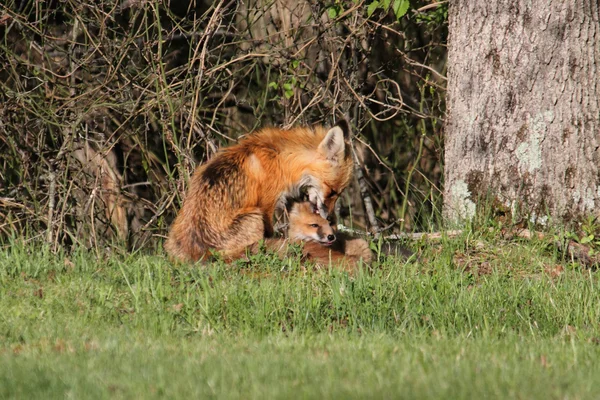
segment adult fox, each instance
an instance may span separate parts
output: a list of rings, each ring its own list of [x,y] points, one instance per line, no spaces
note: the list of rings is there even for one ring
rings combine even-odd
[[[195,171],[182,207],[171,228],[165,247],[169,255],[176,259],[195,261],[216,250],[226,257],[234,255],[263,238],[273,235],[272,217],[279,199],[287,197],[299,197],[301,190],[306,190],[310,201],[324,218],[333,212],[337,198],[348,185],[352,174],[352,161],[349,142],[350,132],[347,122],[343,120],[328,130],[321,126],[296,128],[288,130],[267,128],[249,135],[235,145],[224,149]]]

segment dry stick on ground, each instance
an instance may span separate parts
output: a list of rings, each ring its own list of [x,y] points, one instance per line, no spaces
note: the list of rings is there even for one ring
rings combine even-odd
[[[585,266],[589,267],[600,266],[600,255],[590,253],[592,249],[584,245],[577,243],[572,240],[560,241],[562,240],[554,240],[553,243],[560,251],[566,254],[573,259],[576,259],[582,262]],[[514,235],[523,238],[529,239],[534,238],[540,239],[545,239],[546,235],[543,233],[526,229],[522,229],[511,233]]]
[[[552,240],[558,250],[566,254],[573,259],[578,260],[587,267],[600,266],[600,254],[591,254],[593,250],[589,247],[576,242],[572,240],[563,241],[559,240]],[[464,232],[461,230],[450,230],[452,231],[427,233],[401,233],[387,236],[383,239],[392,240],[406,239],[413,240],[418,240],[422,239],[429,240],[439,240],[445,237],[455,237],[459,236]],[[537,231],[533,231],[526,229],[502,229],[501,234],[505,237],[518,237],[526,239],[533,239],[544,240],[548,238],[546,234]]]
[[[423,239],[428,240],[440,240],[445,237],[449,238],[453,238],[461,235],[464,232],[461,230],[450,230],[443,232],[437,232],[409,233],[402,233],[394,234],[383,237],[384,240],[402,240],[400,239],[419,240]]]

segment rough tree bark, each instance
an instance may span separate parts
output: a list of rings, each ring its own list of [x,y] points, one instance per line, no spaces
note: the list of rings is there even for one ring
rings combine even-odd
[[[476,0],[453,0],[449,9],[448,112],[446,126],[445,169],[445,214],[452,220],[472,216],[480,198],[494,199],[522,216],[529,216],[542,224],[548,215],[556,222],[568,222],[579,216],[598,214],[600,207],[600,14],[598,0],[504,0],[491,2]]]

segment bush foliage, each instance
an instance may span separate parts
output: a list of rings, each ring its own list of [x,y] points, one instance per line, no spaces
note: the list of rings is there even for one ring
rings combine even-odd
[[[74,1],[10,0],[0,7],[0,229],[2,236],[24,235],[45,240],[56,248],[65,245],[101,246],[117,243],[132,248],[147,246],[164,236],[182,201],[188,181],[195,167],[211,157],[221,146],[231,144],[242,135],[266,125],[287,127],[298,124],[331,123],[342,117],[349,119],[355,131],[356,180],[340,203],[343,222],[370,229],[425,229],[438,213],[441,182],[441,126],[444,114],[446,5],[443,1],[433,6],[424,1],[341,1],[327,2],[250,0],[245,2],[221,1],[98,0],[87,2]],[[375,219],[369,218],[364,199],[371,200]]]

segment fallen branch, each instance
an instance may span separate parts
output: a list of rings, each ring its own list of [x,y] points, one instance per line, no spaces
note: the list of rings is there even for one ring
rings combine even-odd
[[[445,237],[453,238],[461,235],[464,231],[460,230],[448,230],[450,231],[438,232],[403,233],[393,234],[381,237],[384,240],[422,240],[420,239],[429,240],[440,240]],[[378,234],[350,228],[340,224],[338,226],[338,230],[342,232],[359,236],[377,238]]]
[[[576,242],[572,240],[559,240],[551,238],[552,244],[561,252],[567,255],[573,260],[577,260],[587,267],[596,267],[600,266],[600,254],[595,254],[592,248]],[[453,238],[462,235],[464,230],[451,230],[443,232],[401,233],[386,236],[382,239],[391,241],[396,240],[440,240],[443,238]],[[544,233],[527,229],[502,229],[500,232],[503,238],[517,237],[525,239],[530,239],[545,240],[549,239],[548,235]],[[338,225],[338,230],[342,232],[354,235],[373,238],[377,236],[371,233],[349,228],[342,225]],[[491,232],[495,228],[490,228]]]
[[[431,232],[409,233],[402,233],[394,234],[383,237],[384,240],[399,240],[403,239],[414,240],[440,240],[445,237],[450,238],[459,236],[464,232],[461,230],[448,230],[450,231],[438,232]]]
[[[600,265],[600,254],[594,254],[591,248],[582,244],[576,242],[572,240],[552,240],[557,249],[567,255],[573,260],[577,260],[584,264],[587,267],[594,267]],[[535,231],[531,231],[527,229],[521,229],[511,234],[519,237],[529,239],[535,238],[541,240],[546,239],[547,235],[541,232]],[[512,232],[506,232],[510,234]]]

